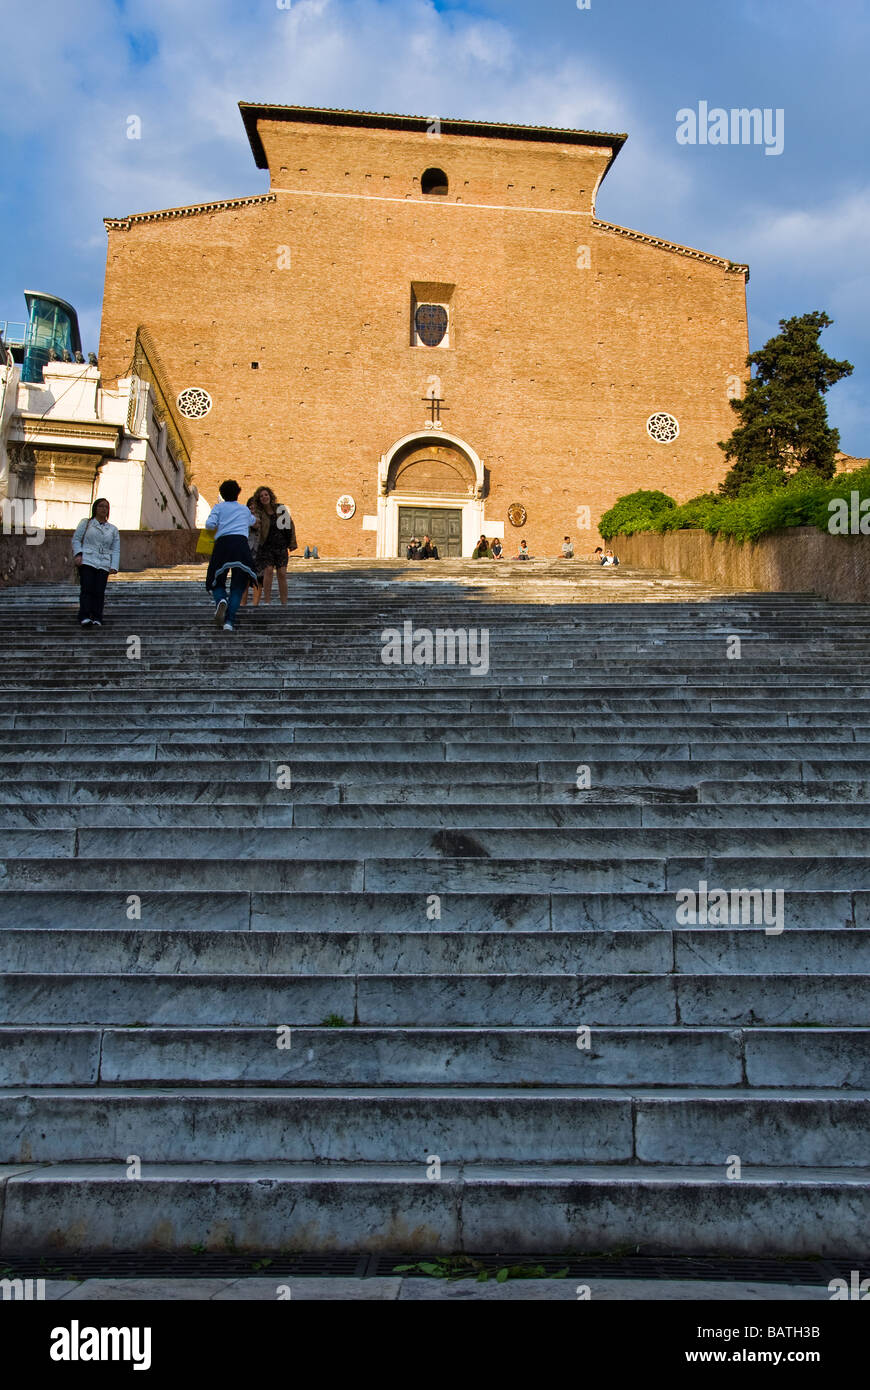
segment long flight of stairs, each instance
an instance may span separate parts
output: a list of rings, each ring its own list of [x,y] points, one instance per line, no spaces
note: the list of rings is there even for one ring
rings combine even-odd
[[[867,1253],[870,1209],[870,655],[867,608],[784,594],[740,593],[624,569],[609,575],[582,563],[408,565],[357,561],[291,568],[291,606],[245,613],[233,636],[213,629],[199,569],[111,583],[103,631],[77,630],[68,586],[7,589],[0,600],[3,690],[0,732],[0,1253],[183,1250],[477,1252],[659,1251],[859,1256]],[[383,631],[486,628],[490,669],[383,664]],[[676,894],[701,888],[782,891],[785,925],[679,923]]]

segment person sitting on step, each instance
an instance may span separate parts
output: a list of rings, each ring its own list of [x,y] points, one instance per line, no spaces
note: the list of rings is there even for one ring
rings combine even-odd
[[[533,558],[528,551],[527,543],[525,539],[522,539],[519,544],[519,549],[516,558],[518,560],[530,560]]]
[[[563,542],[561,549],[562,558],[568,559],[570,558],[574,558],[574,549],[569,536],[565,536]]]
[[[619,559],[614,554],[612,550],[608,548],[605,552],[601,563],[604,566],[615,567],[619,565]]]
[[[490,546],[486,536],[482,534],[473,552],[472,558],[476,559],[485,558],[493,558]]]
[[[424,535],[423,542],[419,551],[419,559],[440,559],[437,547],[431,541],[429,535]]]
[[[420,558],[420,541],[416,536],[412,536],[408,541],[406,553],[406,558],[410,560],[415,560]]]
[[[491,549],[492,558],[497,559],[503,558],[503,547],[500,539],[496,537],[492,542]]]

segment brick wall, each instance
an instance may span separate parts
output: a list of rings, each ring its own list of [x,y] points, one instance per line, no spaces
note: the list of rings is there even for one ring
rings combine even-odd
[[[196,483],[211,502],[221,479],[234,474],[247,492],[268,481],[294,513],[300,545],[316,541],[325,555],[374,555],[375,535],[362,529],[362,518],[377,511],[377,460],[399,439],[422,427],[429,414],[421,399],[437,374],[446,403],[445,428],[475,449],[490,473],[486,518],[504,522],[509,504],[520,501],[529,512],[525,534],[535,554],[557,553],[564,533],[577,533],[577,507],[589,506],[593,523],[618,496],[637,487],[661,487],[680,501],[716,485],[725,468],[717,443],[732,431],[728,379],[742,378],[748,350],[744,279],[740,273],[593,225],[592,198],[610,151],[483,138],[261,123],[260,132],[271,164],[273,201],[138,222],[109,232],[100,358],[108,375],[125,369],[140,321],[150,329],[175,390],[199,384],[214,398],[211,414],[189,425]],[[411,285],[417,281],[452,285],[450,348],[414,348],[410,340]],[[674,445],[655,444],[646,433],[646,418],[659,409],[677,416],[682,431]],[[430,164],[444,168],[451,182],[447,198],[422,198],[418,179]],[[334,504],[341,493],[352,493],[358,506],[350,522],[338,519]],[[579,247],[589,247],[589,268],[578,268]]]

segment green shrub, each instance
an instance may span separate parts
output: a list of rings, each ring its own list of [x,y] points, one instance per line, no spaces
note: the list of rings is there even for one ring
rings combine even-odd
[[[603,515],[599,524],[599,532],[606,541],[618,534],[631,534],[636,531],[659,529],[652,523],[665,512],[675,508],[677,504],[672,498],[660,491],[638,490],[621,498]]]
[[[828,480],[814,479],[805,475],[794,477],[784,485],[780,481],[769,480],[766,490],[753,491],[736,498],[725,498],[710,492],[678,506],[661,492],[636,492],[618,500],[602,517],[599,529],[607,541],[617,534],[628,535],[641,531],[663,532],[682,529],[696,529],[741,540],[749,540],[796,526],[813,526],[827,532],[831,515],[829,503],[837,497],[849,502],[851,492],[857,491],[862,499],[870,498],[870,469],[870,465]],[[664,499],[660,504],[644,504],[637,499]]]

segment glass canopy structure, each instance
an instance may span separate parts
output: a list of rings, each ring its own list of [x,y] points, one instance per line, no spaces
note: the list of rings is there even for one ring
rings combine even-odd
[[[25,338],[22,381],[40,383],[43,379],[43,368],[52,349],[60,360],[67,351],[72,361],[77,353],[81,353],[81,342],[77,314],[71,305],[58,297],[38,292],[25,291],[28,314]]]

